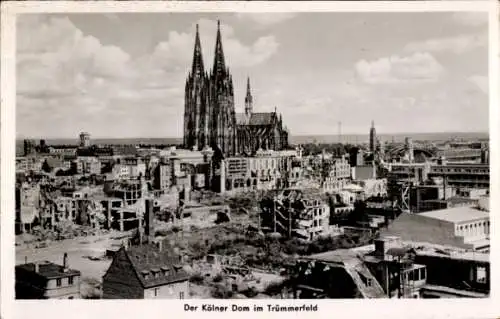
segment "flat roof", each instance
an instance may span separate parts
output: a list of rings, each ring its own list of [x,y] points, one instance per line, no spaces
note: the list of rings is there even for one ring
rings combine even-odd
[[[39,275],[49,279],[56,278],[75,276],[79,276],[81,275],[80,271],[72,269],[65,269],[63,266],[52,263],[52,262],[45,261],[37,263],[39,268],[38,273]],[[23,270],[29,272],[35,273],[35,263],[29,263],[16,266],[16,270]]]
[[[452,294],[466,297],[479,298],[484,298],[488,297],[488,294],[485,294],[473,291],[462,290],[454,289],[455,288],[441,286],[426,284],[422,289],[434,292]]]
[[[466,207],[455,207],[446,209],[438,210],[431,211],[417,214],[419,215],[434,219],[456,223],[467,222],[476,220],[481,219],[489,219],[489,213],[472,207],[464,206]]]

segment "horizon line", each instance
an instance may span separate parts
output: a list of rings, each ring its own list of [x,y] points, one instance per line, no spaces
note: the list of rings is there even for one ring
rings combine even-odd
[[[377,132],[376,136],[381,135],[412,135],[435,134],[485,134],[489,135],[490,131],[444,131],[438,132],[434,131],[432,132]],[[90,134],[90,139],[183,139],[183,136],[166,136],[162,137],[148,136],[131,136],[115,137],[93,136]],[[78,140],[79,138],[78,136],[72,137],[61,137],[49,136],[45,137],[39,136],[36,137],[32,136],[24,136],[16,136],[16,140],[21,139],[71,139]],[[296,135],[289,135],[289,137],[339,137],[339,135],[340,134],[300,134]],[[340,135],[340,136],[357,135],[365,135],[369,138],[369,133],[344,133]]]

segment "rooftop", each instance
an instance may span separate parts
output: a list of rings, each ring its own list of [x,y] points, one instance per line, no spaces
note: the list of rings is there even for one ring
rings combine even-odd
[[[78,276],[81,274],[79,270],[68,269],[65,271],[64,267],[53,263],[48,261],[38,263],[39,269],[38,274],[48,279],[59,278],[73,276]],[[16,271],[23,270],[29,272],[35,272],[35,263],[27,263],[16,266]]]
[[[445,209],[432,211],[421,213],[419,215],[434,219],[455,223],[468,222],[473,220],[489,218],[489,213],[484,211],[479,210],[475,208],[465,206],[467,207],[456,207]]]
[[[180,281],[189,280],[189,275],[181,268],[179,255],[175,253],[171,247],[167,247],[160,251],[156,245],[152,244],[143,244],[145,245],[132,246],[125,250],[125,252],[133,267],[141,283],[145,288],[163,285]],[[153,272],[157,272],[161,269],[163,271],[167,271],[167,275],[162,274],[154,277]],[[146,278],[144,274],[150,274]]]

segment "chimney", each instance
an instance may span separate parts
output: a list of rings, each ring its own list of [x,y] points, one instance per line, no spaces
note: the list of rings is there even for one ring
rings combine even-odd
[[[25,256],[25,264],[29,263],[28,262],[28,258],[29,257]]]
[[[68,261],[68,257],[67,253],[64,253],[63,258],[63,266],[64,270],[67,270],[69,268]]]
[[[39,273],[39,263],[37,262],[34,263],[35,269],[35,273]]]
[[[154,212],[153,210],[154,204],[152,199],[146,199],[145,204],[145,235],[146,235],[149,242],[151,242],[154,238],[154,228],[153,224],[154,220]]]

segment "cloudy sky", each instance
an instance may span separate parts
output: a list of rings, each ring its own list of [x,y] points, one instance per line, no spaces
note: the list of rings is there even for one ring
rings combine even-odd
[[[440,132],[484,132],[488,130],[487,13],[343,13],[259,14],[126,13],[120,14],[20,15],[17,24],[17,137],[76,137],[80,131],[88,131],[95,137],[182,137],[185,79],[191,65],[195,25],[199,23],[205,66],[212,66],[216,33],[216,20],[220,18],[226,59],[233,75],[236,111],[243,111],[246,77],[250,76],[254,99],[254,111],[272,111],[276,106],[293,135],[337,134],[337,123],[341,120],[343,133],[366,133],[373,119],[379,133]]]

